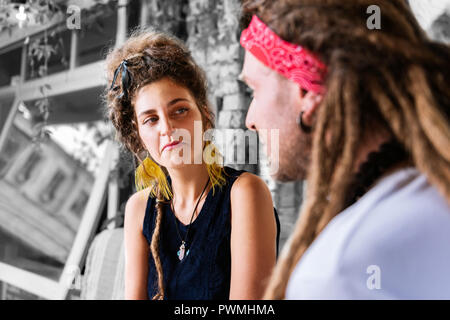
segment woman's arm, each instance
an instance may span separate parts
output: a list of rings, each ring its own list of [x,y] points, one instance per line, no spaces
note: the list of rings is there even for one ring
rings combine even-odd
[[[125,255],[125,299],[139,300],[142,299],[148,299],[147,289],[148,265],[148,256],[150,253],[148,242],[143,234],[143,222],[145,213],[147,196],[141,191],[131,196],[127,202],[125,210],[124,227]]]
[[[263,295],[268,279],[276,262],[276,236],[277,232],[272,199],[270,191],[264,181],[252,173],[242,173],[232,186],[231,195],[231,208],[232,212],[231,227],[231,272],[230,299],[261,299]]]

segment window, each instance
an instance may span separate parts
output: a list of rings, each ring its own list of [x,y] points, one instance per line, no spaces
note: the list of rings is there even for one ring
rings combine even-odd
[[[4,150],[6,150],[0,154],[0,177],[2,176],[4,172],[8,169],[8,166],[13,160],[15,156],[19,150],[20,145],[18,141],[11,138],[6,141],[6,142]]]
[[[41,200],[44,202],[50,202],[54,200],[56,191],[59,188],[66,178],[64,173],[60,170],[58,170],[54,175],[46,189],[45,192],[41,194]]]
[[[81,274],[77,271],[81,267],[89,245],[98,223],[105,200],[113,149],[113,145],[109,139],[103,139],[97,143],[92,138],[97,131],[108,132],[109,128],[104,122],[92,120],[91,113],[86,121],[81,121],[82,117],[77,118],[75,123],[70,123],[72,117],[67,117],[66,123],[61,123],[65,114],[57,113],[59,124],[46,127],[51,133],[49,138],[41,141],[38,148],[33,147],[33,123],[20,113],[16,102],[9,115],[13,120],[4,127],[0,136],[0,181],[0,279],[1,287],[0,298],[11,299],[21,298],[34,299],[62,299],[71,293],[71,277]]]
[[[25,164],[16,176],[16,182],[19,184],[25,183],[28,179],[29,180],[32,173],[35,168],[38,167],[41,157],[38,151],[33,151],[28,158]]]
[[[89,195],[84,191],[82,191],[76,199],[76,200],[72,205],[70,209],[71,212],[75,214],[79,217],[81,218],[82,213],[85,206],[89,198]]]

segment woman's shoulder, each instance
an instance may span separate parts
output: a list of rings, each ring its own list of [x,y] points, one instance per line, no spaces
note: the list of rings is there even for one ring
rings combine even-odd
[[[146,212],[147,204],[149,200],[150,192],[148,187],[131,195],[126,204],[125,211],[125,225],[128,221],[135,225],[139,225],[142,229],[142,224]]]
[[[245,208],[245,210],[238,210],[245,212],[250,218],[252,212],[255,214],[262,214],[266,211],[268,215],[273,215],[274,210],[273,207],[272,195],[267,185],[263,179],[253,173],[247,172],[242,172],[236,179],[231,188],[230,197],[232,207],[239,208]]]
[[[239,170],[229,166],[224,166],[223,169],[223,173],[225,177],[229,179],[230,178],[235,179],[241,175],[242,174],[248,172],[245,170]]]
[[[224,167],[226,168],[225,172],[231,175],[235,179],[231,188],[231,194],[235,194],[260,193],[267,194],[268,191],[270,195],[269,188],[263,179],[256,175],[247,171],[243,170],[238,170],[228,167]]]

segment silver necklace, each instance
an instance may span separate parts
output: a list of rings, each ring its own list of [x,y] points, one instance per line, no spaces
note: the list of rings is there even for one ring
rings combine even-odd
[[[177,255],[180,261],[184,259],[189,253],[188,249],[186,253],[186,243],[189,233],[193,218],[200,201],[209,183],[209,177],[204,188],[196,204],[192,213],[189,225],[185,236],[184,239],[181,236],[179,230],[176,216],[173,204],[173,202],[171,199],[171,207],[172,211],[174,214],[175,218],[174,223],[175,221],[176,230],[179,238],[181,242],[181,244],[177,253]]]

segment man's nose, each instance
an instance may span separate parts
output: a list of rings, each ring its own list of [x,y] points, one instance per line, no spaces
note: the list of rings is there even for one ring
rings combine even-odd
[[[248,110],[245,122],[246,127],[250,130],[252,131],[256,131],[255,116],[254,111],[255,107],[254,104],[254,100],[252,100]]]

